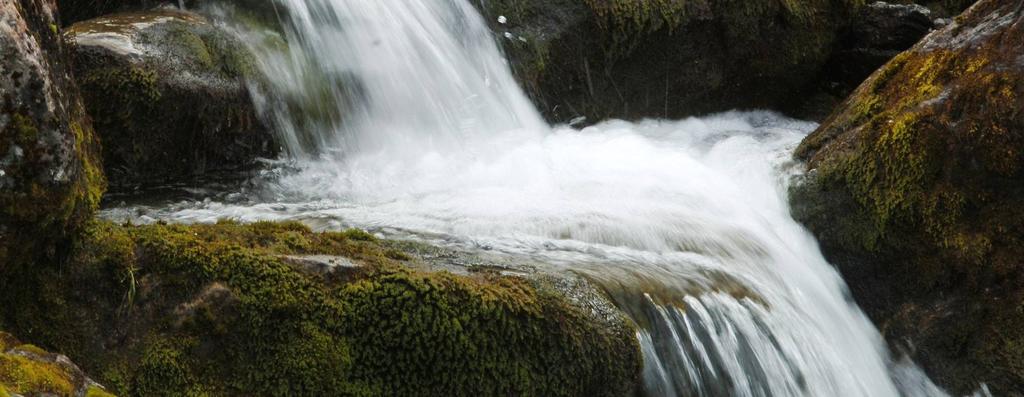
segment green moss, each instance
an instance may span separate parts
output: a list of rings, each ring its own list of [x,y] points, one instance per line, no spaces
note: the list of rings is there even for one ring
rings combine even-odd
[[[34,354],[41,356],[45,356],[49,354],[46,351],[39,347],[31,344],[25,344],[16,347],[17,350]]]
[[[73,388],[67,376],[57,365],[37,362],[21,356],[9,354],[0,354],[0,385],[7,387],[9,391],[20,394],[35,393],[51,393],[62,396],[70,396],[73,392]]]
[[[134,375],[131,394],[138,396],[200,396],[208,394],[198,387],[197,377],[193,372],[193,366],[183,352],[183,347],[189,344],[186,342],[165,340],[150,343],[145,349]]]
[[[12,121],[14,131],[15,141],[22,144],[31,144],[36,140],[39,134],[39,130],[29,117],[19,114],[13,114]]]
[[[522,279],[484,275],[468,277],[416,271],[416,262],[399,263],[392,250],[364,231],[314,233],[300,223],[266,223],[244,224],[120,226],[101,222],[92,226],[77,250],[70,273],[47,274],[22,291],[36,299],[59,299],[67,312],[86,304],[97,316],[40,319],[20,310],[17,324],[29,326],[47,321],[56,331],[52,334],[33,333],[34,337],[69,354],[114,389],[132,395],[268,394],[273,395],[456,395],[479,394],[582,395],[623,395],[635,389],[640,367],[639,349],[628,326],[606,327],[554,293]],[[343,255],[364,267],[338,274],[308,273],[282,259],[281,255]],[[133,342],[112,351],[104,350],[104,341],[124,318],[132,318]],[[133,305],[125,309],[128,268],[138,284]],[[61,292],[66,284],[92,284],[92,291]]]
[[[97,386],[90,386],[86,392],[85,397],[115,397],[114,395],[108,392],[102,388]]]

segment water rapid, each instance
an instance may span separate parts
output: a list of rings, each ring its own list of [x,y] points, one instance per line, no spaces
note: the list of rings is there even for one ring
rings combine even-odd
[[[468,0],[276,0],[283,29],[241,29],[260,57],[260,66],[271,78],[261,105],[278,126],[289,155],[285,170],[261,181],[254,191],[227,199],[108,209],[105,216],[145,221],[211,222],[225,217],[244,221],[297,219],[324,228],[360,227],[543,263],[553,269],[579,273],[601,286],[636,323],[645,361],[644,379],[648,395],[765,396],[863,396],[944,395],[910,364],[892,358],[877,330],[854,304],[842,279],[822,256],[814,239],[791,218],[786,198],[787,182],[801,169],[789,159],[791,151],[815,125],[767,112],[733,112],[678,121],[606,122],[580,130],[546,124],[516,84],[495,42],[506,37],[493,34]]]

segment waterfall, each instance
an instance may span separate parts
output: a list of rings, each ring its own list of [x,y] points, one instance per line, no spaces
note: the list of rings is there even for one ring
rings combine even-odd
[[[322,222],[328,227],[354,226],[444,237],[449,243],[521,258],[585,276],[601,287],[636,323],[645,361],[644,378],[648,395],[767,396],[862,396],[943,395],[911,364],[892,358],[877,330],[853,302],[841,277],[823,258],[813,238],[791,219],[786,199],[787,182],[800,168],[789,160],[792,149],[815,126],[768,112],[734,112],[679,121],[607,122],[581,130],[545,124],[515,82],[491,32],[468,0],[275,0],[284,28],[246,32],[270,81],[263,107],[278,124],[297,171],[267,183],[258,198],[240,203],[205,202],[148,210],[145,216],[197,223],[230,216],[244,221],[292,219]]]

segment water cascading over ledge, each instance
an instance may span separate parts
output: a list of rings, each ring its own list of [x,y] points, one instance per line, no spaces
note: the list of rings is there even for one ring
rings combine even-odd
[[[264,184],[260,193],[242,204],[208,202],[148,210],[147,217],[199,223],[219,218],[316,220],[327,227],[354,226],[414,236],[444,236],[448,244],[471,250],[483,250],[584,275],[602,287],[637,324],[645,358],[645,384],[649,395],[824,396],[941,395],[922,375],[893,360],[873,326],[848,297],[843,281],[823,259],[813,239],[791,219],[785,197],[787,179],[795,170],[788,154],[814,126],[767,112],[729,113],[685,121],[608,122],[582,130],[547,126],[516,85],[482,18],[466,0],[359,1],[355,0],[278,0],[284,26],[279,32],[251,29],[243,33],[261,56],[260,65],[272,79],[263,108],[278,124],[296,170]]]

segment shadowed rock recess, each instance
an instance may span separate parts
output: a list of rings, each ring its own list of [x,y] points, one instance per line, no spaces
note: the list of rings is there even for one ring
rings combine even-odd
[[[858,302],[868,311],[892,344],[908,351],[936,380],[962,394],[971,390],[986,381],[997,396],[1024,390],[1024,246],[1024,214],[1020,210],[1024,196],[1024,19],[1024,2],[984,0],[876,72],[797,150],[797,157],[807,161],[811,169],[806,180],[791,193],[795,214],[818,236],[825,251],[845,276]]]

